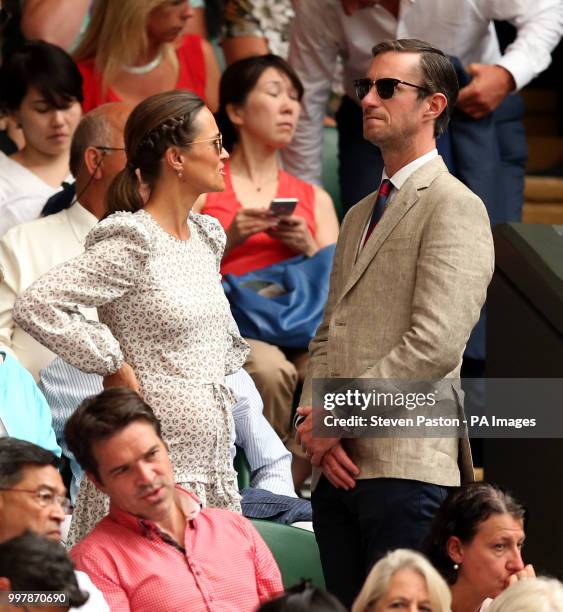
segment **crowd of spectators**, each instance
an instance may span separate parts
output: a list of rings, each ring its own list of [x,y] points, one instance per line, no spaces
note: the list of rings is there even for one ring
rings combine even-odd
[[[313,427],[312,378],[458,379],[463,358],[484,362],[480,314],[493,270],[492,224],[521,217],[525,150],[518,91],[545,68],[563,33],[563,6],[560,1],[446,0],[3,0],[0,4],[0,414],[0,611],[21,609],[12,595],[25,591],[59,593],[46,610],[183,610],[384,612],[393,608],[434,612],[563,612],[563,584],[541,576],[522,558],[528,514],[515,497],[492,483],[475,483],[468,438],[411,440],[318,437]],[[315,531],[327,590],[304,582],[286,590],[276,556],[252,522],[259,518]],[[233,276],[245,290],[290,307],[276,338],[240,331],[226,281]],[[323,127],[331,91],[338,98],[339,182],[346,216],[341,226],[333,199],[321,185]],[[284,327],[308,315],[292,292],[297,281],[303,295],[316,297],[325,316],[298,345],[285,342]],[[501,52],[493,20],[508,20],[515,28],[515,40]],[[494,165],[474,145],[492,135],[498,140]],[[317,278],[289,277],[289,267],[314,264]],[[495,174],[495,199],[474,179]],[[460,403],[454,382],[447,396]],[[309,482],[312,501],[302,498]]]

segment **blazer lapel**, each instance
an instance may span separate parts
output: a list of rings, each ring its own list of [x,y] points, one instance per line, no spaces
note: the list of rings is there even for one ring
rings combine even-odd
[[[359,216],[359,227],[354,227],[347,248],[354,251],[345,253],[346,260],[355,262],[351,267],[348,279],[340,296],[339,301],[354,287],[391,233],[400,222],[406,213],[417,203],[422,191],[428,187],[437,175],[448,171],[440,156],[438,156],[414,172],[407,180],[387,209],[365,245],[360,251],[356,260],[356,253],[366,225],[371,214],[374,199],[371,197],[371,206]]]

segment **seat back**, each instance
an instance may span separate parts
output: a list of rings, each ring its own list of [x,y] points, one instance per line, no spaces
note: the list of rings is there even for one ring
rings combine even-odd
[[[243,449],[237,445],[236,448],[236,454],[232,465],[237,473],[237,480],[239,491],[240,491],[251,486],[251,471],[249,463]]]
[[[325,589],[325,584],[320,559],[319,551],[314,534],[309,531],[275,522],[253,519],[252,522],[270,549],[281,571],[284,588],[286,589],[299,583],[305,578],[318,588]]]

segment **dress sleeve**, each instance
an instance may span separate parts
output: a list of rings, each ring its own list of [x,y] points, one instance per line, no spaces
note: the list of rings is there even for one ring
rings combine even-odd
[[[88,320],[79,312],[78,307],[98,307],[118,299],[133,288],[143,273],[148,261],[150,249],[150,235],[147,229],[129,213],[118,213],[97,225],[86,238],[86,252],[54,268],[28,288],[17,300],[14,307],[14,320],[23,329],[41,343],[74,366],[84,371],[105,375],[115,372],[123,364],[123,356],[118,343],[106,325]]]
[[[219,221],[215,218],[207,214],[193,213],[191,216],[192,221],[196,223],[201,228],[203,235],[207,241],[210,248],[214,254],[216,262],[217,270],[219,272],[226,244],[226,235],[224,230]]]

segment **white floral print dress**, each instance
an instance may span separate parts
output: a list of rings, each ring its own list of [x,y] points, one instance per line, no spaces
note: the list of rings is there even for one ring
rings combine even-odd
[[[125,360],[134,368],[144,398],[161,420],[163,435],[168,445],[177,483],[194,492],[204,504],[240,511],[239,495],[229,450],[233,424],[231,409],[234,399],[224,380],[226,374],[236,372],[245,362],[249,347],[239,334],[220,282],[219,266],[225,243],[225,234],[215,218],[191,213],[189,218],[190,238],[184,242],[168,234],[145,210],[134,213],[115,213],[97,225],[87,236],[85,253],[53,269],[30,287],[15,304],[14,318],[23,329],[71,364],[84,371],[105,375],[115,372]],[[68,544],[73,544],[87,534],[106,513],[109,502],[87,479],[83,479],[71,525]],[[98,308],[100,323],[86,320],[77,310],[78,305]]]

